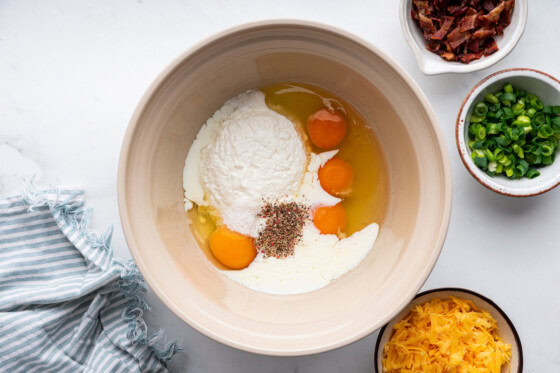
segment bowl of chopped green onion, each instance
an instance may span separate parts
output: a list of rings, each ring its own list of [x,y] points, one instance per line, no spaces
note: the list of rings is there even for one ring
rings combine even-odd
[[[497,72],[480,81],[469,93],[463,102],[457,118],[456,138],[459,154],[466,168],[475,179],[490,190],[507,196],[520,197],[534,196],[547,192],[560,184],[560,160],[556,161],[560,137],[560,81],[548,74],[537,70],[522,68],[514,68]]]

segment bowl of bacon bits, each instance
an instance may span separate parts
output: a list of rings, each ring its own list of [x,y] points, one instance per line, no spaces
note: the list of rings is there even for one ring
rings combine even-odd
[[[528,11],[528,0],[401,0],[400,11],[400,19],[404,36],[414,53],[420,69],[424,74],[431,75],[446,73],[466,73],[476,71],[490,67],[508,55],[520,40],[525,28]]]
[[[425,372],[472,372],[519,373],[523,372],[523,354],[520,338],[512,322],[501,308],[489,298],[469,290],[456,288],[445,288],[431,290],[418,294],[413,301],[380,331],[375,351],[375,372],[380,373]]]

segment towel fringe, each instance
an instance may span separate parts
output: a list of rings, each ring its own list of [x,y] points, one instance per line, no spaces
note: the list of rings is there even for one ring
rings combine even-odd
[[[112,248],[110,244],[112,239],[113,229],[112,225],[102,234],[91,230],[89,228],[93,215],[93,208],[85,208],[85,202],[83,198],[84,192],[81,190],[65,190],[64,195],[57,187],[50,187],[42,189],[36,185],[34,178],[27,181],[24,191],[23,196],[24,201],[29,205],[29,212],[37,208],[47,206],[54,214],[58,214],[67,224],[72,226],[77,231],[79,231],[89,245],[97,249],[108,250],[112,255]]]
[[[165,341],[164,332],[161,330],[148,336],[147,327],[142,317],[143,312],[150,309],[144,298],[146,290],[145,283],[134,261],[130,259],[127,263],[122,272],[121,277],[117,282],[117,286],[121,292],[128,300],[126,309],[122,313],[123,319],[128,320],[128,328],[127,337],[134,343],[148,346],[159,360],[166,365],[177,352],[183,351],[175,341]]]
[[[165,366],[177,352],[183,351],[175,341],[165,341],[163,329],[149,336],[147,326],[142,317],[144,312],[150,309],[144,298],[147,289],[143,278],[133,260],[129,260],[126,264],[112,257],[112,250],[111,243],[113,231],[112,225],[102,235],[89,228],[93,214],[93,208],[85,208],[85,203],[83,198],[84,192],[80,190],[73,190],[62,193],[57,187],[51,187],[42,189],[37,186],[34,179],[30,179],[26,183],[23,196],[24,201],[29,205],[29,212],[40,207],[48,206],[53,213],[57,213],[66,223],[73,226],[84,238],[91,247],[109,251],[112,258],[121,266],[121,276],[117,281],[115,287],[127,300],[127,306],[122,313],[122,319],[128,323],[127,338],[135,344],[147,346],[157,359]]]

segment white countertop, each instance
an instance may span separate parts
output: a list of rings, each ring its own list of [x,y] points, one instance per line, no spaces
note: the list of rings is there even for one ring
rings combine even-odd
[[[273,18],[298,18],[327,23],[352,32],[376,45],[403,66],[415,79],[429,98],[437,114],[446,139],[453,172],[454,200],[449,232],[440,259],[423,289],[454,286],[471,289],[490,297],[506,311],[516,326],[523,344],[526,372],[560,372],[560,294],[556,287],[560,281],[560,189],[529,199],[513,199],[495,194],[479,185],[465,170],[456,151],[454,136],[455,117],[462,99],[473,85],[492,72],[509,67],[532,67],[560,77],[560,54],[557,19],[560,14],[560,2],[556,0],[531,1],[526,33],[512,54],[488,70],[465,75],[423,76],[418,70],[411,51],[402,36],[397,13],[398,1],[368,0],[327,1],[323,0],[242,1],[212,0],[149,0],[53,1],[1,0],[0,8],[0,194],[20,192],[22,180],[36,174],[41,184],[78,185],[87,189],[90,205],[95,208],[94,228],[101,229],[112,222],[115,226],[113,245],[117,256],[130,257],[119,222],[116,194],[116,173],[121,141],[134,107],[151,81],[172,59],[195,43],[216,32],[245,22]],[[291,358],[268,357],[242,352],[220,344],[196,332],[172,314],[151,292],[148,298],[153,310],[145,316],[151,329],[164,328],[185,347],[185,352],[176,356],[171,366],[171,372],[209,373],[216,372],[372,372],[375,333],[349,346],[319,355]]]

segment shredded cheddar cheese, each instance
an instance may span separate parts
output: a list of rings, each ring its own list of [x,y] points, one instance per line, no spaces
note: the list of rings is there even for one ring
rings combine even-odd
[[[470,301],[451,297],[449,300],[434,299],[413,308],[401,321],[394,325],[393,335],[384,347],[383,367],[385,373],[414,373],[418,372],[441,373],[500,373],[503,365],[509,363],[511,356],[511,346],[503,341],[497,334],[497,323],[490,313],[477,307]]]

